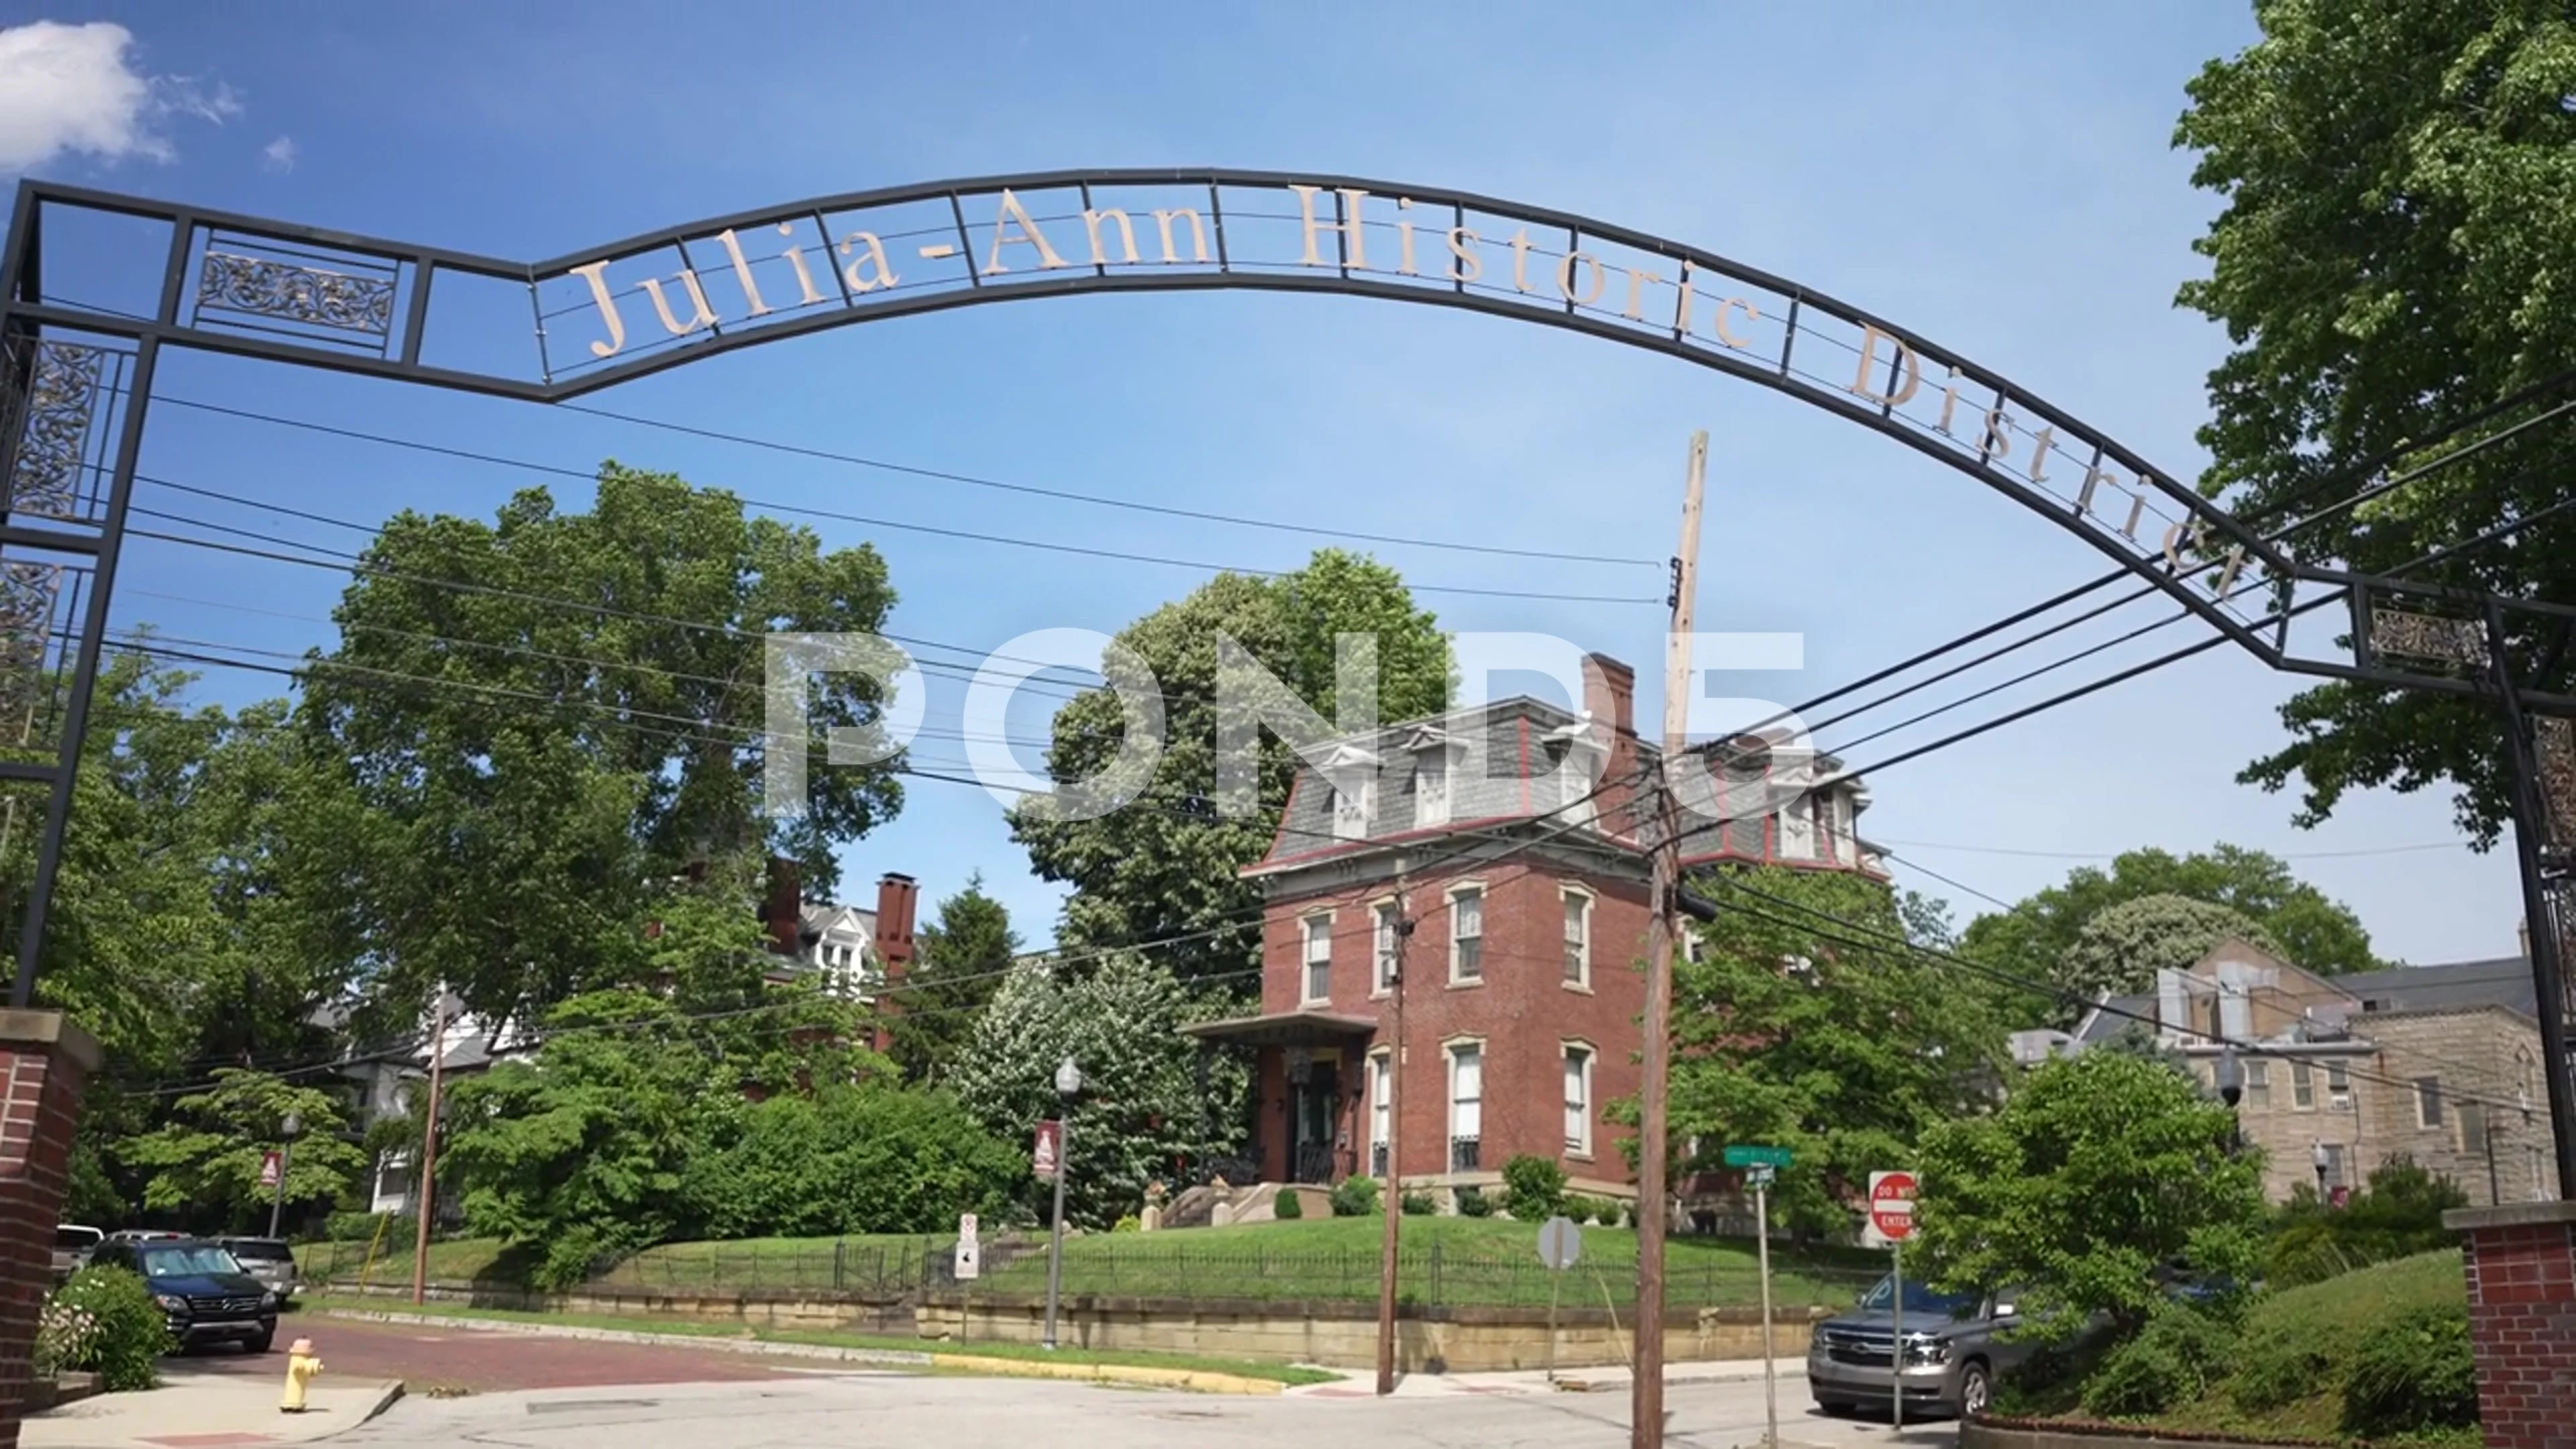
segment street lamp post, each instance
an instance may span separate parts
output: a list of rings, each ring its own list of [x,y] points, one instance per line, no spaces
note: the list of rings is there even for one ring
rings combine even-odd
[[[1069,1110],[1083,1088],[1083,1076],[1075,1062],[1068,1056],[1056,1071],[1054,1083],[1061,1105],[1057,1126],[1052,1231],[1049,1261],[1043,1347],[1050,1352],[1057,1348],[1066,1187],[1070,1155]]]
[[[292,1143],[300,1133],[302,1125],[298,1114],[290,1110],[281,1121],[281,1140],[278,1177],[273,1198],[268,1234],[272,1239],[279,1233],[288,1174],[291,1167]]]
[[[2231,1126],[2228,1150],[2231,1157],[2241,1155],[2243,1148],[2243,1133],[2238,1109],[2243,1089],[2243,1071],[2233,1045],[2223,1048],[2215,1066],[2215,1081],[2220,1098],[2231,1113]]]

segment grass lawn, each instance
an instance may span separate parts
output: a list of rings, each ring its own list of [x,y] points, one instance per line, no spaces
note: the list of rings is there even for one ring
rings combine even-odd
[[[2151,1420],[2152,1428],[2254,1440],[2340,1444],[2349,1440],[2340,1427],[2343,1387],[2362,1337],[2378,1324],[2419,1307],[2466,1306],[2462,1254],[2454,1248],[2358,1269],[2320,1282],[2268,1294],[2252,1305],[2229,1357],[2229,1372],[2198,1398]],[[2240,1401],[2238,1376],[2263,1360],[2279,1361],[2287,1354],[2308,1359],[2307,1390],[2282,1403],[2252,1406]],[[2074,1401],[2078,1385],[2068,1384],[2042,1393],[2025,1408],[2035,1414],[2083,1418]],[[2474,1429],[2423,1438],[2374,1442],[2471,1447],[2481,1442]]]
[[[559,1314],[490,1309],[451,1304],[388,1304],[381,1299],[316,1294],[300,1305],[303,1311],[321,1313],[343,1310],[356,1314],[391,1311],[448,1317],[553,1324],[687,1337],[819,1345],[857,1349],[931,1354],[935,1359],[965,1357],[1140,1367],[1226,1374],[1293,1385],[1334,1381],[1341,1376],[1333,1372],[1254,1361],[1179,1355],[1098,1351],[1067,1347],[1051,1351],[1029,1344],[940,1341],[821,1331],[760,1330],[736,1325],[685,1322],[644,1315]]]
[[[1375,1300],[1383,1218],[1333,1218],[1156,1233],[1082,1234],[1066,1242],[1063,1285],[1067,1294],[1144,1297]],[[659,1245],[620,1263],[600,1280],[603,1286],[675,1291],[744,1289],[905,1292],[920,1286],[926,1263],[947,1264],[950,1240],[916,1236],[856,1236],[844,1239],[777,1239]],[[1493,1219],[1414,1217],[1403,1219],[1400,1291],[1415,1302],[1440,1305],[1537,1305],[1548,1301],[1551,1276],[1535,1258],[1535,1226]],[[1678,1306],[1751,1306],[1760,1300],[1755,1254],[1750,1242],[1681,1237],[1669,1240],[1666,1297]],[[1848,1305],[1882,1270],[1878,1254],[1838,1249],[1798,1259],[1775,1244],[1773,1299],[1785,1307]],[[1633,1301],[1636,1237],[1629,1228],[1584,1228],[1584,1259],[1555,1286],[1568,1306],[1597,1306],[1605,1297],[1623,1308]],[[1042,1293],[1046,1269],[1043,1239],[988,1240],[980,1290]],[[436,1282],[498,1284],[505,1267],[489,1242],[465,1240],[432,1244],[429,1276]],[[365,1244],[301,1249],[307,1278],[355,1283]],[[408,1243],[379,1262],[370,1281],[396,1284],[410,1280]]]
[[[2342,1385],[2363,1335],[2387,1319],[2420,1307],[2465,1306],[2466,1293],[2462,1254],[2454,1248],[2368,1267],[2267,1296],[2249,1311],[2239,1357],[2272,1339],[2289,1342],[2316,1356],[2318,1390],[2288,1403],[2253,1413],[2238,1407],[2229,1382],[2222,1382],[2200,1400],[2166,1416],[2162,1423],[2181,1430],[2256,1432],[2268,1437],[2337,1438]],[[2475,1436],[2448,1442],[2477,1443]]]

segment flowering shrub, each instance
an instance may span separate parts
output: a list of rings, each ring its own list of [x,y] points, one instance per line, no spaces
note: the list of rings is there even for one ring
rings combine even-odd
[[[97,1372],[101,1388],[113,1392],[147,1389],[155,1385],[157,1360],[173,1347],[165,1316],[139,1275],[125,1269],[105,1266],[82,1269],[57,1290],[42,1311],[35,1353],[42,1372],[87,1371]]]

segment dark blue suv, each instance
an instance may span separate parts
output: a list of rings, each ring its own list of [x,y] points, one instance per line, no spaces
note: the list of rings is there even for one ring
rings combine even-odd
[[[118,1266],[140,1274],[184,1352],[209,1343],[238,1343],[254,1354],[271,1350],[278,1308],[277,1295],[247,1273],[229,1251],[214,1243],[188,1239],[158,1239],[139,1241],[107,1241],[92,1253],[90,1266]]]

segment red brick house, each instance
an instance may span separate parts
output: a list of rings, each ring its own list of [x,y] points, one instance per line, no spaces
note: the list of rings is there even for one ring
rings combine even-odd
[[[1599,654],[1586,657],[1584,714],[1524,696],[1336,740],[1301,763],[1272,851],[1244,872],[1266,887],[1261,1013],[1188,1029],[1203,1041],[1251,1049],[1256,1061],[1252,1156],[1264,1182],[1332,1183],[1355,1174],[1385,1177],[1391,1142],[1404,1186],[1454,1201],[1456,1188],[1498,1186],[1505,1162],[1524,1153],[1558,1160],[1579,1192],[1632,1199],[1633,1181],[1605,1104],[1637,1094],[1649,869],[1635,784],[1657,751],[1633,731],[1633,671]],[[1716,826],[1708,809],[1684,852],[1685,864],[1740,860],[1885,874],[1852,825],[1868,798],[1854,781],[1832,779],[1833,760],[1781,753],[1781,764],[1754,767],[1777,782],[1778,808]],[[1396,920],[1417,923],[1404,948],[1402,1043],[1395,1042]],[[1398,1072],[1395,1122],[1386,1110],[1388,1072]]]

